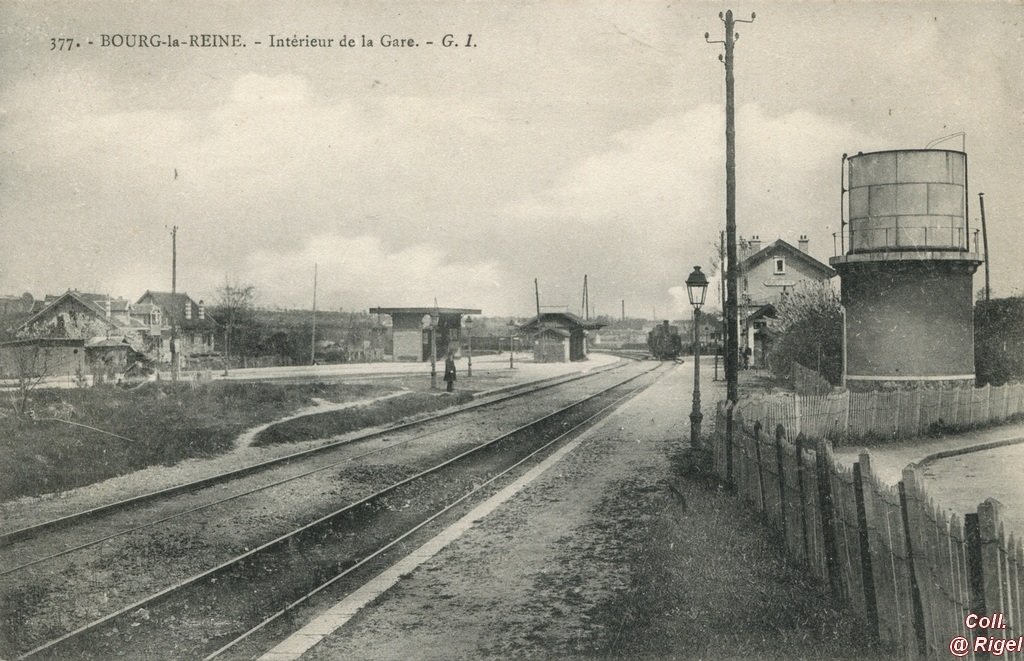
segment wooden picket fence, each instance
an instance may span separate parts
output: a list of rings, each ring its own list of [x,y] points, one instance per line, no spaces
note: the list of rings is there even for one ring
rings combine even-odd
[[[759,419],[749,424],[736,412],[731,445],[724,434],[726,407],[720,406],[712,451],[716,473],[734,485],[738,498],[764,516],[768,524],[779,531],[788,555],[862,619],[879,640],[903,658],[948,659],[951,638],[964,635],[973,649],[975,636],[1013,639],[1022,635],[1023,616],[1024,556],[1020,537],[1004,531],[999,502],[989,499],[965,517],[947,512],[926,493],[917,466],[907,466],[898,485],[883,484],[872,471],[869,453],[862,453],[851,468],[835,462],[828,440],[811,440],[802,433],[791,439],[780,424],[770,434]],[[986,615],[1004,613],[1007,630],[969,630],[964,622],[968,614]]]
[[[744,398],[735,408],[748,421],[758,420],[771,430],[780,424],[794,435],[801,433],[814,438],[827,438],[837,441],[852,441],[869,436],[891,439],[913,438],[926,433],[935,425],[955,429],[998,423],[1024,413],[1024,384],[1018,383],[977,388],[925,389],[862,393],[843,391],[820,395],[805,395],[785,393]]]

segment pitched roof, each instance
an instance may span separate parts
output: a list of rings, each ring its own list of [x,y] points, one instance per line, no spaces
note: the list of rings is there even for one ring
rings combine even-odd
[[[161,308],[165,324],[170,324],[172,317],[177,326],[183,328],[214,328],[218,324],[208,316],[199,320],[199,305],[185,293],[156,292],[148,290],[137,300],[136,305],[144,304],[147,300]],[[191,318],[187,319],[185,315],[186,306],[191,306]]]
[[[84,294],[74,290],[70,290],[61,295],[53,297],[47,296],[48,303],[40,310],[27,319],[20,327],[23,328],[30,326],[52,309],[65,300],[70,300],[74,301],[98,318],[116,328],[117,323],[107,317],[105,308],[96,303],[95,298],[101,295],[89,294]]]
[[[836,271],[825,263],[819,261],[807,253],[802,251],[780,238],[740,261],[739,269],[745,272],[781,252],[816,270],[826,277],[831,278],[836,275]]]
[[[534,316],[519,326],[521,330],[530,331],[552,328],[578,327],[586,330],[597,330],[606,326],[607,324],[593,321],[585,320],[574,314],[569,312],[541,312],[540,316]]]

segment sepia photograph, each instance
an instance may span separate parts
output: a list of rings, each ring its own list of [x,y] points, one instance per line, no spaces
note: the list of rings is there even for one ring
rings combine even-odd
[[[0,659],[108,660],[877,659],[1024,658],[1024,237],[1017,231],[1024,202],[1024,5],[1018,0],[788,0],[732,5],[693,0],[0,0]]]

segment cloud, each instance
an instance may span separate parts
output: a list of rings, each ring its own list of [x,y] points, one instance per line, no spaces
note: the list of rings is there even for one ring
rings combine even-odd
[[[556,261],[570,253],[586,264],[591,273],[600,270],[606,283],[613,284],[637,315],[655,307],[683,315],[690,309],[680,284],[695,264],[709,267],[725,223],[724,120],[721,106],[705,105],[655,121],[646,126],[617,133],[605,148],[581,159],[547,188],[511,205],[507,210],[521,228],[533,228],[538,236],[556,225],[566,238],[566,243],[539,242],[534,261]],[[810,235],[813,255],[825,262],[832,254],[831,233],[839,230],[838,202],[841,154],[869,140],[848,125],[805,110],[772,116],[756,103],[742,106],[737,114],[737,226],[739,235],[759,234],[765,242],[781,237],[795,244],[800,233]],[[585,244],[586,249],[572,250],[575,240]]]
[[[380,238],[372,236],[349,237],[333,233],[312,236],[298,248],[287,252],[260,250],[249,256],[237,278],[255,285],[260,305],[287,307],[309,307],[312,303],[314,264],[318,265],[318,299],[320,308],[364,309],[375,306],[429,306],[436,300],[441,307],[480,307],[493,313],[504,307],[502,301],[507,285],[505,277],[495,262],[461,262],[434,246],[414,245],[390,252]],[[210,271],[208,277],[213,280],[219,275]]]

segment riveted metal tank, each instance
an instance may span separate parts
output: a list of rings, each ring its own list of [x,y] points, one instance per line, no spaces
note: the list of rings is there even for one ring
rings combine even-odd
[[[848,158],[849,198],[848,196],[850,253],[906,251],[966,251],[970,247],[966,215],[967,193],[967,161],[965,152],[929,149],[925,150],[899,150],[862,153]]]
[[[981,260],[970,248],[970,229],[967,214],[967,161],[965,152],[942,150],[893,150],[858,154],[844,159],[848,189],[845,253],[829,259],[841,278],[842,303],[845,309],[845,348],[844,383],[851,389],[876,389],[902,384],[940,384],[969,385],[974,381],[972,277]]]

